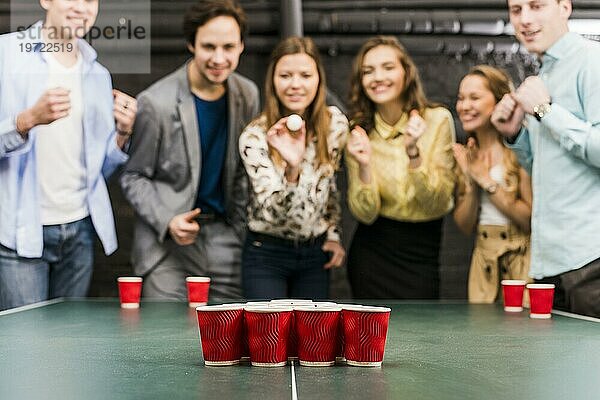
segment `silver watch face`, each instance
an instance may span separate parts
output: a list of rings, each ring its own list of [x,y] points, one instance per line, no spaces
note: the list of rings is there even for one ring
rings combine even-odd
[[[544,103],[534,107],[533,111],[536,116],[540,119],[550,112],[551,108],[550,104],[548,103]]]

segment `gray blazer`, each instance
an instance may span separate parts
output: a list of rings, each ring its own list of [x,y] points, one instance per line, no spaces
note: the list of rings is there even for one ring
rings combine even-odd
[[[129,152],[130,157],[120,178],[120,183],[124,194],[136,213],[132,257],[135,273],[143,276],[165,257],[171,239],[167,238],[168,224],[175,215],[192,210],[197,196],[201,165],[201,157],[198,122],[194,100],[188,83],[187,64],[155,83],[138,95],[138,111]],[[228,138],[223,177],[225,196],[226,221],[234,227],[241,239],[246,226],[247,177],[240,160],[238,149],[238,138],[243,129],[259,112],[259,93],[255,83],[235,73],[227,79],[228,111]]]

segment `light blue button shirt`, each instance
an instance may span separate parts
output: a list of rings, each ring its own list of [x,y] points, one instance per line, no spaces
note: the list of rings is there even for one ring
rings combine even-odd
[[[514,145],[509,145],[516,153],[521,163],[531,175],[533,192],[530,275],[535,278],[553,276],[579,268],[600,257],[600,44],[590,41],[574,33],[567,33],[544,54],[539,75],[550,92],[552,102],[551,111],[538,122],[533,116],[527,116],[527,128],[523,128]]]
[[[16,251],[22,257],[34,258],[42,256],[43,246],[43,231],[40,216],[35,150],[37,128],[32,128],[26,141],[16,132],[15,119],[18,113],[33,106],[47,88],[48,68],[46,61],[48,54],[37,51],[27,51],[27,43],[32,43],[37,50],[40,21],[27,31],[0,35],[0,243]],[[107,70],[96,61],[97,56],[92,47],[80,39],[78,46],[83,61],[82,74],[84,153],[87,176],[87,204],[93,224],[107,254],[114,252],[117,247],[116,231],[108,192],[105,180],[119,165],[127,160],[127,156],[116,144],[111,77]]]

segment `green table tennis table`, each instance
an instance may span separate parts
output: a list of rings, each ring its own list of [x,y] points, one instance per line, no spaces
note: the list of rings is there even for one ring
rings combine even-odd
[[[67,399],[244,399],[261,400],[284,399],[479,399],[542,400],[561,399],[600,399],[600,322],[591,318],[582,318],[564,313],[554,313],[552,320],[531,320],[526,312],[506,314],[500,305],[475,305],[447,302],[377,302],[392,308],[384,362],[381,368],[339,366],[320,368],[302,367],[297,364],[278,368],[263,368],[244,365],[225,367],[205,367],[202,358],[195,311],[180,302],[143,302],[140,310],[121,310],[116,299],[58,300],[0,313],[0,400]]]

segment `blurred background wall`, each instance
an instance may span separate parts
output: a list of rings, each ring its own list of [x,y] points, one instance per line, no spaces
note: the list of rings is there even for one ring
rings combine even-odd
[[[300,11],[304,35],[312,37],[321,49],[332,101],[343,108],[348,95],[348,83],[351,63],[358,48],[368,37],[378,34],[397,35],[417,63],[429,98],[444,104],[455,114],[454,106],[458,83],[471,66],[482,63],[506,68],[517,84],[537,69],[535,61],[516,43],[509,23],[505,0],[328,0],[241,0],[248,15],[250,31],[238,70],[262,87],[270,51],[284,32],[295,32],[293,11]],[[135,95],[161,77],[174,70],[189,58],[182,35],[182,14],[194,1],[181,0],[163,1],[151,0],[151,73],[139,74],[113,74],[113,81],[116,88]],[[133,212],[122,196],[114,175],[111,179],[110,188],[119,239],[119,250],[108,258],[104,256],[98,244],[96,251],[96,264],[90,296],[117,296],[116,276],[132,274],[129,258],[131,248]],[[441,259],[441,297],[447,299],[466,299],[466,280],[473,238],[462,235],[450,218],[446,218]],[[571,29],[600,41],[600,0],[575,0]],[[333,298],[347,298],[351,296],[346,279],[346,272],[344,268],[334,271],[331,294]],[[11,30],[11,1],[0,0],[0,34]],[[347,247],[351,239],[355,223],[344,204],[344,240]],[[344,172],[339,175],[340,189],[346,189]],[[457,138],[464,141],[464,135],[457,123]]]

